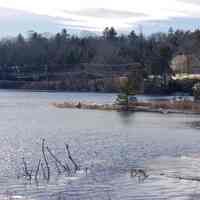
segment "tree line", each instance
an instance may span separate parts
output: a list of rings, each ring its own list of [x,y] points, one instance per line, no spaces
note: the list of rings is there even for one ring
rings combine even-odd
[[[12,66],[33,67],[39,70],[41,67],[48,66],[64,66],[68,64],[73,65],[81,63],[115,64],[119,64],[137,62],[143,66],[147,74],[162,75],[168,71],[170,62],[173,56],[177,54],[183,54],[183,53],[200,55],[200,30],[190,31],[176,30],[174,31],[171,27],[167,33],[155,33],[145,37],[143,33],[136,34],[134,30],[127,35],[118,34],[116,30],[112,27],[108,27],[103,30],[102,35],[98,36],[79,37],[69,34],[65,28],[60,32],[51,36],[35,32],[31,32],[28,37],[25,37],[21,34],[13,38],[0,39],[0,65],[1,69],[6,69]]]

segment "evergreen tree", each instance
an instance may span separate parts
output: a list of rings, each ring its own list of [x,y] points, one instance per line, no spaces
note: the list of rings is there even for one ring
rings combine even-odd
[[[127,79],[122,82],[124,83],[121,83],[121,92],[118,96],[116,102],[118,103],[116,104],[123,105],[126,110],[128,110],[129,106],[129,96],[132,96],[136,94],[136,93],[133,81],[128,78]]]

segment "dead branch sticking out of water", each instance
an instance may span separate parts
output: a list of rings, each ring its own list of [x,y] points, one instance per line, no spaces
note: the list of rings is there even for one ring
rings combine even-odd
[[[41,166],[43,178],[45,180],[47,180],[45,170],[43,163],[41,163]]]
[[[62,164],[62,162],[52,153],[51,149],[47,146],[46,148],[49,153],[51,156],[56,162],[57,163],[63,168],[64,172],[65,172],[69,173],[67,174],[70,175],[71,171],[68,165],[66,164],[67,165]]]
[[[145,170],[141,169],[134,169],[136,168],[130,170],[130,175],[133,179],[133,177],[138,177],[138,181],[140,182],[143,181],[149,177],[149,176]]]
[[[62,172],[57,162],[55,160],[54,164],[55,162],[55,166],[57,170],[58,175],[62,174]]]
[[[35,181],[38,182],[38,176],[40,168],[41,162],[41,158],[38,163],[38,164],[35,174]]]
[[[69,159],[73,164],[75,168],[75,172],[79,170],[80,170],[80,168],[74,160],[71,155],[71,153],[69,149],[69,145],[67,144],[65,144],[66,149],[68,156]]]
[[[32,171],[34,170],[29,171],[28,169],[27,162],[26,162],[24,157],[22,158],[23,164],[24,175],[30,182],[32,178]]]
[[[42,153],[43,157],[46,167],[47,171],[47,175],[45,175],[45,176],[48,182],[50,179],[50,169],[47,158],[45,152],[45,139],[43,139],[42,142]]]
[[[67,150],[67,155],[69,159],[72,163],[74,167],[74,171],[70,169],[70,168],[67,162],[65,162],[57,158],[57,157],[48,146],[47,144],[45,147],[45,139],[42,139],[42,145],[41,152],[42,157],[37,162],[37,166],[32,168],[31,171],[28,167],[28,165],[24,157],[22,158],[23,170],[23,177],[31,183],[32,178],[36,181],[34,182],[38,184],[41,180],[49,182],[51,177],[51,172],[56,168],[58,176],[59,175],[66,174],[67,172],[67,176],[71,176],[76,174],[76,172],[80,170],[80,168],[73,158],[69,149],[69,145],[65,144],[66,152]],[[48,156],[49,156],[53,159],[55,166],[56,167],[51,167],[50,163],[48,160]],[[86,174],[87,176],[87,171]]]

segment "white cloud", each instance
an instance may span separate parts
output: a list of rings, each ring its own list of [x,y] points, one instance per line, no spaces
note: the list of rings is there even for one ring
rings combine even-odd
[[[196,6],[189,5],[185,3],[181,3],[180,0],[169,0],[165,1],[157,0],[125,0],[121,1],[111,0],[72,0],[74,1],[68,0],[56,0],[58,1],[52,0],[50,1],[48,0],[1,0],[0,5],[5,7],[25,10],[34,12],[42,14],[46,14],[53,15],[59,14],[59,11],[64,9],[66,10],[77,11],[90,8],[100,8],[116,10],[134,12],[139,12],[157,16],[158,15],[164,16],[172,14],[170,11],[172,8],[176,11],[180,10],[180,8],[194,9]]]
[[[111,0],[103,0],[99,1],[95,0],[51,0],[0,0],[0,6],[10,8],[22,10],[33,13],[41,15],[46,15],[52,17],[60,17],[63,19],[58,19],[57,22],[66,25],[77,27],[85,27],[90,30],[96,30],[100,31],[106,26],[113,26],[121,30],[128,30],[132,28],[132,24],[136,24],[141,21],[148,20],[167,20],[174,17],[200,17],[200,3],[198,4],[198,0],[130,0],[125,0],[121,1]],[[75,19],[69,23],[69,18]],[[197,4],[192,4],[191,2],[195,3]],[[2,16],[0,13],[0,19]],[[4,17],[6,16],[4,12]]]
[[[200,0],[179,0],[179,1],[188,3],[193,4],[198,4],[198,6],[200,2],[198,1]]]
[[[49,32],[54,33],[61,30],[63,27],[63,25],[58,23],[58,22],[63,20],[66,22],[71,23],[76,22],[72,19],[68,18],[54,17],[43,15],[34,14],[29,12],[24,11],[20,11],[15,9],[1,8],[0,6],[0,27],[4,27],[0,29],[0,37],[4,37],[16,35],[20,33],[26,34],[28,31],[33,30],[43,32]]]

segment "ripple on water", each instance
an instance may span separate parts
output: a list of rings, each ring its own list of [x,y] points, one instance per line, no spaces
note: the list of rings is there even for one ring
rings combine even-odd
[[[52,102],[61,102],[71,100],[86,101],[92,101],[101,103],[112,102],[116,95],[110,94],[66,93],[41,93],[0,91],[1,96],[0,101],[0,192],[0,199],[26,199],[43,200],[47,199],[64,200],[105,200],[111,199],[118,200],[143,200],[172,199],[177,200],[188,199],[192,196],[198,199],[199,183],[161,176],[158,174],[164,172],[168,175],[173,175],[177,173],[180,175],[194,176],[191,171],[196,174],[200,174],[199,170],[200,168],[198,155],[194,156],[178,157],[161,157],[153,160],[151,159],[162,155],[167,155],[184,154],[188,152],[196,152],[200,151],[200,132],[187,123],[193,121],[198,121],[199,116],[171,115],[166,115],[151,113],[133,113],[126,115],[115,112],[104,112],[80,110],[72,110],[58,109],[48,105]],[[63,158],[63,142],[69,143],[72,147],[73,155],[75,159],[85,167],[89,167],[93,166],[88,176],[80,174],[75,177],[59,177],[48,184],[42,183],[38,186],[34,185],[24,184],[24,182],[16,180],[16,174],[21,165],[21,157],[25,157],[31,166],[41,155],[41,138],[45,138],[49,143],[51,147],[59,158]],[[148,169],[151,176],[146,181],[138,183],[137,179],[130,178],[129,171],[131,166],[143,167]]]

